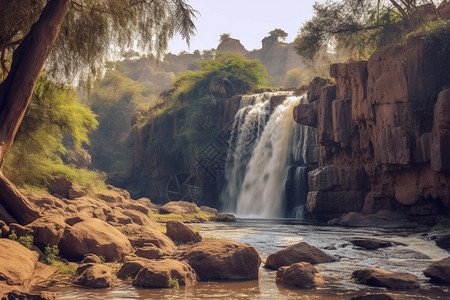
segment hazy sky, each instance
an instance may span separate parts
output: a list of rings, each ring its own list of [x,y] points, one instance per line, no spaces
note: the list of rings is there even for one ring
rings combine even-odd
[[[189,0],[189,4],[201,13],[195,21],[197,29],[197,35],[192,37],[190,49],[188,48],[184,41],[178,36],[169,42],[169,47],[168,51],[176,54],[184,50],[191,52],[195,50],[201,50],[217,48],[221,33],[230,33],[232,38],[238,38],[247,50],[251,50],[261,48],[261,40],[268,35],[268,32],[276,28],[281,28],[289,34],[285,42],[292,42],[297,35],[299,28],[312,17],[312,6],[315,0]]]

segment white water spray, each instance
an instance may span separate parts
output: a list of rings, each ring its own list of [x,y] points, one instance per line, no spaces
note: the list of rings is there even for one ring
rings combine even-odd
[[[287,174],[287,168],[290,149],[290,141],[293,130],[294,122],[292,115],[294,106],[299,103],[299,97],[294,96],[290,96],[280,105],[274,111],[265,127],[261,137],[252,154],[237,202],[237,208],[236,213],[239,215],[263,217],[282,217],[282,205],[283,195]]]

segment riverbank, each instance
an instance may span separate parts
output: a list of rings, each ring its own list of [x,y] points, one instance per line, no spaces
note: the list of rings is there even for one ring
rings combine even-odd
[[[11,289],[26,292],[49,292],[40,299],[109,298],[114,299],[133,298],[137,299],[151,297],[157,299],[169,296],[173,298],[209,298],[213,296],[235,298],[288,299],[304,295],[314,299],[347,299],[368,294],[387,293],[396,299],[413,299],[421,295],[430,299],[450,296],[449,286],[432,283],[422,272],[432,264],[449,256],[449,252],[438,247],[433,239],[436,234],[445,231],[443,226],[439,231],[431,232],[430,228],[414,225],[398,228],[347,228],[320,223],[294,220],[240,219],[236,222],[222,223],[209,221],[216,218],[222,220],[231,218],[217,218],[215,209],[184,202],[172,202],[161,207],[154,204],[148,199],[132,200],[126,191],[111,186],[106,191],[86,191],[74,194],[73,186],[63,195],[29,195],[28,199],[41,209],[41,218],[26,226],[10,223],[2,225],[2,235],[10,239],[0,239],[2,250],[0,270],[4,279],[0,281],[1,293],[6,295]],[[330,257],[333,262],[314,264],[315,268],[324,279],[324,284],[312,289],[302,289],[277,283],[276,271],[263,268],[269,255],[301,242],[305,242]],[[375,288],[355,282],[351,277],[355,270],[375,268],[396,272],[404,272],[416,277],[420,287],[402,291],[383,288]],[[136,279],[138,272],[162,261],[171,264],[150,274],[172,274],[178,265],[188,273],[180,277],[169,275],[170,280],[156,285],[150,276],[140,285]],[[389,246],[373,250],[367,250],[353,243],[359,239],[383,242]],[[126,264],[140,266],[135,273],[127,271]],[[31,250],[19,244],[28,242]],[[85,287],[97,287],[93,291]],[[191,223],[186,225],[178,220]]]

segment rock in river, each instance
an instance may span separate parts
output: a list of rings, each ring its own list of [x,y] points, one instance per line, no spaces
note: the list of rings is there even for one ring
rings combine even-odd
[[[255,248],[252,246],[232,241],[218,240],[206,240],[189,247],[181,256],[181,260],[189,264],[196,272],[201,281],[212,280],[244,280],[257,279],[261,262],[261,258]]]
[[[300,242],[270,255],[267,259],[264,267],[270,269],[277,269],[283,266],[289,266],[295,263],[302,262],[307,262],[313,264],[329,262],[333,261],[333,258],[329,256],[325,253],[319,249],[304,242]]]

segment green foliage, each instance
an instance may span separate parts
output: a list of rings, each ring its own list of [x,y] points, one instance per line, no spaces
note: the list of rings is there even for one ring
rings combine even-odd
[[[284,30],[280,29],[275,29],[269,32],[269,36],[266,36],[262,41],[262,46],[263,48],[268,47],[270,47],[279,43],[285,40],[288,35]]]
[[[87,73],[93,73],[114,50],[114,46],[133,47],[137,40],[140,51],[145,52],[155,51],[159,56],[167,47],[169,39],[178,33],[189,43],[190,36],[195,33],[195,26],[192,21],[198,13],[184,0],[162,0],[146,1],[124,0],[98,0],[96,1],[73,1],[69,10],[66,15],[57,40],[47,61],[47,70],[54,74],[75,75],[80,71]],[[0,1],[0,10],[2,14],[0,21],[0,52],[3,52],[0,61],[3,66],[3,58],[8,56],[16,48],[20,41],[28,32],[33,23],[39,18],[43,8],[48,1],[44,0],[13,0],[11,1]]]
[[[310,81],[310,79],[307,72],[305,68],[296,68],[289,70],[286,74],[283,86],[288,87],[300,87],[304,85],[307,85]]]
[[[59,251],[59,249],[57,245],[53,245],[53,246],[48,245],[45,247],[44,256],[42,262],[46,264],[52,265],[53,262],[56,261],[60,260]]]
[[[131,150],[126,143],[132,126],[131,121],[133,113],[141,106],[148,105],[151,100],[152,91],[135,81],[127,77],[123,72],[116,70],[109,70],[103,79],[97,83],[88,100],[88,103],[93,111],[98,115],[99,127],[90,135],[91,143],[89,149],[94,167],[107,172],[121,171],[129,165],[129,159],[132,155]]]
[[[33,244],[34,237],[31,235],[30,234],[19,236],[16,233],[14,229],[9,235],[8,238],[19,243],[25,247],[29,249],[31,249],[31,248]]]
[[[76,275],[76,268],[61,261],[61,259],[59,255],[59,249],[57,245],[52,245],[54,246],[47,245],[45,248],[44,255],[41,261],[42,262],[48,265],[54,266],[54,267],[58,268],[58,273],[63,275],[74,276]]]
[[[179,287],[179,280],[176,278],[171,278],[169,281],[169,288],[178,289]]]
[[[3,167],[4,172],[16,185],[23,186],[45,187],[52,178],[62,175],[82,185],[93,186],[102,184],[101,174],[82,169],[78,169],[64,164],[62,158],[67,152],[66,145],[70,143],[76,148],[89,142],[88,133],[95,128],[98,124],[93,113],[78,102],[73,89],[51,82],[44,75],[39,78],[29,106],[16,136],[15,142],[12,147]],[[67,139],[67,144],[63,144],[63,138]]]
[[[153,110],[151,116],[143,126],[150,125],[155,133],[151,145],[158,155],[159,167],[175,163],[184,164],[187,168],[191,167],[200,150],[206,146],[218,134],[221,129],[216,119],[219,114],[219,101],[223,101],[227,98],[237,94],[245,94],[255,89],[266,81],[267,74],[263,65],[255,60],[249,60],[233,53],[217,53],[215,59],[202,61],[201,70],[197,71],[187,71],[176,79],[173,86],[165,95],[165,105],[159,110]]]
[[[436,20],[438,21],[427,22],[420,30],[426,51],[431,55],[440,57],[448,59],[448,55],[450,52],[450,21]]]
[[[414,0],[396,1],[353,0],[335,1],[328,0],[324,3],[314,3],[314,17],[303,26],[294,42],[294,46],[298,54],[307,60],[312,60],[320,50],[327,49],[332,45],[335,51],[349,51],[349,55],[356,58],[366,58],[379,48],[392,43],[402,41],[407,35],[415,30],[430,18],[431,12],[425,9],[419,10],[419,2]],[[421,4],[432,4],[432,1],[421,1]]]
[[[106,262],[106,260],[104,256],[100,255],[97,257],[99,257],[101,264],[107,263]]]

